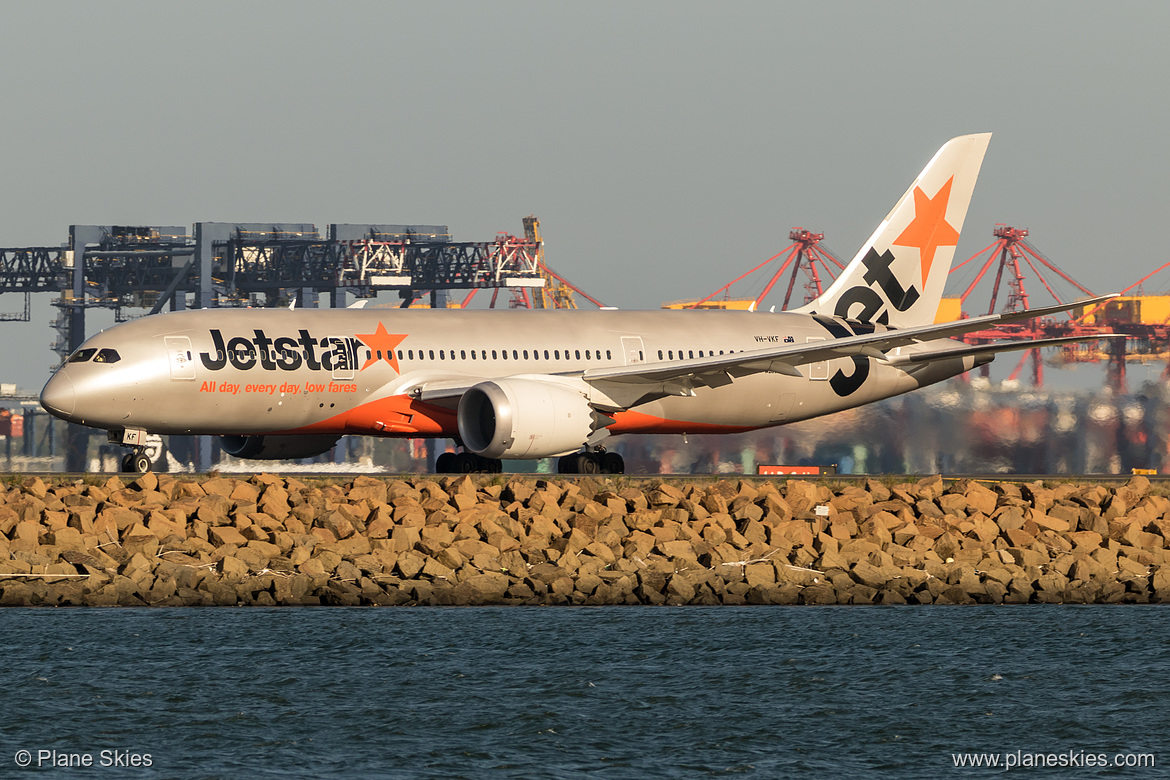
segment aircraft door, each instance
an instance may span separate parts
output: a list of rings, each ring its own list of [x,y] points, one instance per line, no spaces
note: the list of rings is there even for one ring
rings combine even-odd
[[[624,365],[635,365],[645,362],[643,342],[641,337],[621,337],[622,348],[624,359]]]
[[[795,402],[796,393],[782,393],[776,406],[771,422],[782,422],[789,419]]]
[[[332,357],[332,378],[338,380],[352,380],[355,374],[357,358],[357,346],[350,341],[342,337],[332,337],[328,339],[331,347]]]
[[[169,336],[163,338],[168,355],[170,373],[172,380],[195,380],[195,365],[190,338],[184,336]]]

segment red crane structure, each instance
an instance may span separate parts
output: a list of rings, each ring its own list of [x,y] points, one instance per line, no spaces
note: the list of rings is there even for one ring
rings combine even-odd
[[[996,241],[950,270],[952,275],[979,258],[983,262],[973,280],[957,298],[944,299],[939,315],[939,321],[970,315],[960,312],[974,290],[995,265],[996,271],[987,314],[996,314],[1002,287],[1007,298],[997,312],[1021,311],[1030,308],[1024,268],[1029,269],[1055,303],[1065,303],[1048,274],[1053,274],[1087,297],[1095,294],[1058,267],[1027,241],[1029,230],[998,224],[993,231]],[[1045,318],[972,332],[960,337],[965,343],[976,345],[1007,339],[1037,339],[1071,336],[1091,336],[1113,332],[1111,327],[1085,318],[1101,307],[1095,307],[1090,311],[1068,312],[1059,319]],[[1115,339],[1109,355],[1111,387],[1125,391],[1125,340]],[[1043,365],[1039,348],[1024,352],[1009,378],[1016,381],[1026,364],[1030,361],[1032,384],[1038,387],[1043,385]],[[1098,360],[1101,353],[1090,344],[1088,351],[1076,345],[1065,348],[1065,358],[1071,360]],[[985,377],[989,375],[989,366],[980,368]],[[1094,357],[1079,357],[1091,353]]]
[[[678,309],[720,308],[727,309],[759,309],[763,301],[791,266],[791,272],[781,310],[789,308],[797,279],[803,270],[805,277],[805,304],[824,292],[820,267],[831,280],[844,268],[844,264],[830,252],[820,245],[824,237],[824,233],[814,233],[802,227],[794,227],[789,234],[789,239],[793,242],[778,253],[698,301],[681,301],[663,305],[663,308]],[[780,257],[786,257],[780,267],[771,276],[761,292],[755,298],[733,299],[730,292],[732,286],[762,269]],[[723,298],[717,298],[722,292]]]

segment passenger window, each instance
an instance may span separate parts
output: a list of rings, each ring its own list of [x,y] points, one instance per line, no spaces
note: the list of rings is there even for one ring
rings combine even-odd
[[[585,357],[586,361],[591,359],[590,354],[590,350],[587,349],[585,352]]]
[[[694,354],[693,350],[688,350],[688,358],[692,359],[694,358]]]
[[[523,350],[523,352],[522,354],[524,359],[527,360],[528,358],[528,350]]]
[[[466,351],[464,350],[460,350],[460,358],[464,360],[466,360]]]
[[[445,354],[444,350],[440,350],[439,353],[439,359],[441,360],[445,360]]]
[[[85,349],[81,349],[73,353],[67,360],[68,363],[78,363],[85,362],[91,359],[97,350],[94,348],[87,348]]]
[[[491,355],[492,359],[495,360],[497,359],[497,352],[496,350],[492,350]]]
[[[111,348],[105,348],[100,350],[99,350],[94,360],[95,363],[115,363],[120,360],[120,356],[118,352]]]
[[[549,352],[548,350],[544,350],[544,359],[547,360],[549,359]]]
[[[574,354],[576,359],[579,360],[581,359],[581,354],[579,350],[575,350]]]
[[[477,355],[475,350],[471,350],[470,355],[471,355],[471,359],[474,360],[476,359]]]
[[[487,358],[487,351],[482,349],[481,354],[481,358],[484,360],[488,359]]]
[[[668,359],[673,360],[673,350],[669,350],[668,353]]]
[[[508,356],[508,352],[505,348],[505,350],[501,350],[501,357],[503,360],[507,360]]]
[[[400,348],[397,353],[397,356],[399,360],[403,359],[403,352]]]
[[[606,352],[606,359],[608,360],[612,360],[611,353],[611,351],[607,349]]]
[[[407,351],[408,357],[408,359],[413,360],[413,350],[409,350]]]
[[[512,350],[512,355],[513,359],[519,359],[519,355],[517,350],[513,349],[515,350]]]
[[[554,350],[554,359],[555,359],[559,360],[560,358],[559,350]]]
[[[428,350],[429,358],[430,360],[434,360],[435,356],[433,350]]]
[[[663,359],[663,352],[662,350],[658,350],[658,359],[661,360]]]

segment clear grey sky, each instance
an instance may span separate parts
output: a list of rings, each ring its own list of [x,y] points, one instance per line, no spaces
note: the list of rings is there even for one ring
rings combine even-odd
[[[651,309],[663,301],[705,294],[783,248],[792,225],[824,231],[828,247],[848,259],[938,147],[954,134],[995,132],[956,257],[960,261],[990,243],[995,222],[1028,227],[1035,246],[1096,292],[1120,289],[1163,263],[1170,151],[1165,42],[1170,4],[1158,2],[590,2],[245,2],[9,2],[0,7],[0,66],[4,75],[0,246],[59,245],[71,223],[190,225],[194,221],[445,223],[457,240],[490,240],[498,231],[521,232],[523,215],[541,217],[549,263],[608,304]],[[41,297],[30,325],[0,323],[0,379],[38,390],[51,365],[48,295]],[[2,295],[0,311],[20,310],[20,296]],[[1170,272],[1150,289],[1170,289]]]

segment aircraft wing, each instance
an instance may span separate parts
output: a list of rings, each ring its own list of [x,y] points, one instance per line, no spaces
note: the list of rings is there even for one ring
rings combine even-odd
[[[940,350],[900,355],[887,356],[887,362],[892,365],[898,365],[929,362],[934,360],[959,357],[989,355],[993,355],[1000,352],[1015,351],[1046,347],[1089,340],[1127,338],[1127,333],[1113,333],[1088,336],[1075,336],[1030,340],[994,342],[950,350]]]
[[[458,381],[460,382],[429,382],[421,384],[409,394],[424,402],[455,408],[458,404],[459,398],[478,382]]]
[[[604,381],[624,383],[666,382],[689,379],[712,386],[729,384],[734,377],[763,372],[801,376],[798,366],[841,357],[864,356],[892,362],[922,362],[969,354],[963,350],[933,352],[931,356],[905,360],[900,356],[887,356],[886,352],[898,347],[931,340],[949,338],[993,326],[1031,319],[1098,303],[1114,298],[1116,293],[1027,311],[983,316],[950,322],[852,335],[801,344],[795,344],[667,363],[650,363],[585,370],[582,378],[587,382]],[[1023,349],[1055,343],[1102,338],[1093,336],[1055,340],[1007,342],[973,348],[970,354],[988,354],[1009,349]]]
[[[406,395],[416,400],[454,410],[463,394],[469,389],[488,378],[457,374],[435,373],[416,378],[408,384],[395,388],[394,393]]]
[[[1013,341],[901,355],[887,355],[890,350],[920,342],[947,338],[1001,324],[1021,321],[1091,305],[1117,296],[1112,294],[1027,311],[984,316],[951,322],[853,335],[800,344],[787,344],[762,349],[687,360],[590,369],[580,374],[556,375],[566,377],[579,377],[587,383],[610,382],[633,386],[646,384],[720,387],[731,383],[735,378],[765,372],[802,376],[797,366],[843,357],[867,356],[896,365],[916,364],[971,355],[989,355],[1003,351],[1018,350],[1117,336],[1068,337],[1026,341]],[[485,379],[472,376],[439,374],[423,378],[403,389],[406,394],[421,401],[453,409],[467,390]],[[825,317],[826,324],[839,322]]]

